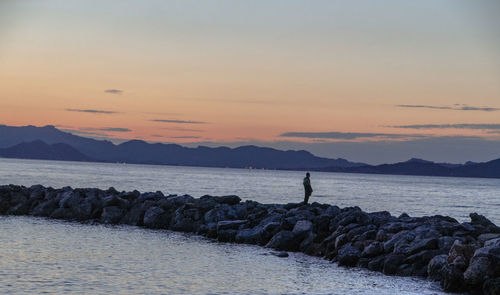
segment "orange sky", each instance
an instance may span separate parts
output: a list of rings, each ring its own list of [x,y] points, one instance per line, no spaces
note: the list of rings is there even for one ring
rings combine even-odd
[[[471,5],[461,1],[419,1],[417,5],[393,0],[390,7],[358,3],[318,1],[311,4],[292,1],[248,2],[217,1],[195,7],[175,1],[108,1],[7,1],[0,4],[0,85],[0,125],[53,125],[76,132],[90,132],[97,136],[168,142],[230,142],[250,140],[271,141],[284,139],[278,135],[288,132],[321,132],[426,135],[437,136],[448,135],[497,137],[496,128],[393,128],[400,125],[500,124],[500,42],[499,33],[486,29],[496,22],[490,16],[486,5]],[[301,141],[319,140],[313,136],[286,139]],[[377,140],[385,136],[367,136],[353,140]],[[111,113],[85,112],[76,110],[106,111]],[[108,93],[108,89],[118,89],[121,93]],[[334,137],[321,140],[346,140]],[[120,128],[120,132],[105,129]]]

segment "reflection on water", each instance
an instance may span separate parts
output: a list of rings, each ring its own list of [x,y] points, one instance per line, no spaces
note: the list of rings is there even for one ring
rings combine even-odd
[[[0,294],[42,294],[203,294],[400,294],[442,294],[437,284],[414,278],[389,277],[365,270],[340,268],[325,260],[293,252],[289,258],[280,258],[267,254],[269,250],[256,246],[216,243],[197,236],[158,230],[150,230],[126,226],[87,225],[29,217],[0,217],[0,287]]]

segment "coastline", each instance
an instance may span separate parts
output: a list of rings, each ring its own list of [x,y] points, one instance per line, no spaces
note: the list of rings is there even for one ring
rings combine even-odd
[[[145,227],[195,233],[224,242],[232,242],[263,245],[280,251],[297,251],[335,261],[344,266],[359,266],[390,275],[427,277],[432,280],[440,280],[444,290],[453,292],[470,291],[486,294],[497,294],[500,283],[500,229],[484,217],[475,213],[471,214],[471,222],[458,223],[455,219],[446,216],[410,217],[404,214],[398,217],[392,216],[387,212],[365,213],[357,207],[340,208],[325,204],[314,203],[309,205],[295,204],[263,204],[252,201],[241,202],[238,196],[205,196],[196,199],[190,196],[165,196],[161,193],[119,192],[112,188],[105,190],[96,189],[48,188],[38,185],[29,187],[10,185],[0,187],[0,214],[15,215],[29,215],[86,222],[96,222],[108,224],[126,224]]]

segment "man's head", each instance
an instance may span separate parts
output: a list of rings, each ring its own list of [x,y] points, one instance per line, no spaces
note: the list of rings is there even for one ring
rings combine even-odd
[[[308,171],[306,174],[306,177],[310,178],[308,177],[310,177],[310,173]]]

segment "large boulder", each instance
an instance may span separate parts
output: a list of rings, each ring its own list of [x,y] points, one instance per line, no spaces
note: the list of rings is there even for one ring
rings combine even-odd
[[[290,231],[285,230],[279,232],[275,235],[273,237],[267,244],[266,247],[273,248],[278,250],[287,251],[297,251],[299,247],[299,245],[296,240],[294,234]]]
[[[350,243],[341,247],[338,251],[337,257],[338,261],[339,266],[355,266],[360,258],[361,254],[361,251]]]
[[[466,290],[466,287],[464,283],[464,279],[463,272],[455,266],[451,265],[444,265],[442,272],[442,278],[440,282],[441,286],[445,291],[450,292],[461,292]]]
[[[483,285],[482,290],[484,294],[485,295],[496,295],[500,294],[500,277],[496,277],[498,278],[494,278],[486,280]]]
[[[300,220],[295,224],[292,231],[293,233],[297,238],[302,240],[303,239],[309,235],[312,232],[313,228],[313,224],[311,221],[307,220]]]
[[[118,207],[114,206],[109,206],[111,207],[106,207],[103,209],[100,221],[105,224],[118,224],[121,219],[123,215],[123,210]]]
[[[476,250],[473,256],[470,261],[469,266],[464,273],[464,278],[466,283],[470,285],[479,286],[483,283],[485,279],[492,277],[496,277],[500,276],[500,247],[484,247]]]
[[[443,254],[442,255],[438,255],[433,258],[430,260],[428,265],[427,272],[428,278],[434,281],[440,281],[442,278],[442,274],[443,268],[446,264],[447,259],[447,255]]]
[[[143,222],[144,226],[150,228],[167,228],[169,224],[168,217],[166,213],[162,208],[154,206],[155,207],[151,207],[145,212]]]
[[[51,199],[40,204],[34,208],[31,214],[34,216],[38,216],[47,217],[51,215],[53,211],[57,209],[59,207],[57,201],[53,199]]]
[[[401,265],[402,265],[406,258],[406,256],[402,254],[398,254],[392,253],[386,256],[384,260],[383,273],[387,275],[395,275],[398,270],[400,266]]]
[[[364,249],[361,255],[363,257],[372,257],[377,256],[384,253],[383,244],[377,241],[374,241],[366,247]]]

